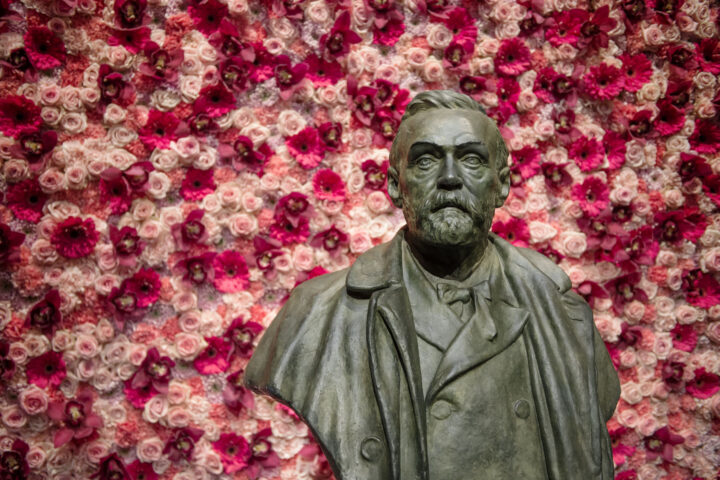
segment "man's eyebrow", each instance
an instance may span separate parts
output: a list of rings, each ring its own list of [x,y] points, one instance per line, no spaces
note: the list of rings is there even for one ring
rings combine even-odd
[[[487,151],[488,145],[481,141],[472,141],[456,145],[454,148],[456,150],[479,149]],[[418,141],[413,143],[410,147],[409,151],[420,149],[424,150],[427,149],[438,150],[442,150],[446,147],[430,142],[422,141]]]
[[[442,147],[432,142],[418,141],[419,142],[415,142],[410,146],[409,151],[417,150],[420,149],[424,150],[428,149],[437,150],[442,150]]]

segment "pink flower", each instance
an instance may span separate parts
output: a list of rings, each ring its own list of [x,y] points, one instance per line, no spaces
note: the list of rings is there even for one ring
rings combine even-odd
[[[696,53],[696,57],[702,71],[706,71],[716,75],[720,75],[720,43],[717,38],[705,38],[699,41],[701,42],[695,44]]]
[[[624,89],[629,92],[636,92],[645,84],[649,81],[652,76],[652,64],[646,55],[640,54],[631,56],[626,54],[620,57],[623,63],[623,81]]]
[[[220,454],[220,457],[223,464],[225,473],[230,474],[243,470],[247,467],[252,453],[245,438],[234,433],[222,433],[217,441],[212,442],[213,449]]]
[[[332,85],[336,84],[341,79],[345,77],[342,69],[337,61],[330,61],[313,54],[306,56],[305,61],[309,67],[306,75],[313,83],[316,87]]]
[[[575,47],[581,36],[581,29],[589,17],[588,11],[581,9],[572,9],[559,12],[554,12],[553,16],[546,21],[545,38],[553,47],[558,47],[563,44],[569,44]]]
[[[530,233],[527,223],[521,219],[513,217],[504,222],[500,221],[493,222],[492,231],[509,242],[516,246],[523,247],[529,247]]]
[[[475,44],[465,37],[460,37],[458,38],[454,38],[445,49],[443,55],[443,66],[446,68],[455,68],[462,69],[468,66],[468,62],[474,51]]]
[[[671,331],[673,344],[673,347],[679,350],[689,352],[693,351],[697,343],[698,337],[697,333],[692,325],[683,325],[678,323]]]
[[[89,477],[92,478],[97,478],[100,480],[113,480],[117,479],[122,480],[130,480],[130,477],[122,460],[117,453],[112,453],[101,460],[98,471]]]
[[[717,375],[706,371],[704,367],[694,370],[694,379],[686,385],[686,391],[695,398],[704,399],[710,398],[720,390],[720,377]]]
[[[361,169],[364,173],[365,177],[365,186],[373,190],[381,190],[385,188],[386,183],[387,171],[389,167],[389,161],[385,161],[380,164],[373,160],[365,160],[361,165]]]
[[[57,144],[57,133],[53,130],[42,130],[31,128],[26,128],[20,133],[16,143],[12,148],[13,153],[22,158],[27,159],[33,171],[39,171],[43,168],[42,160],[49,155]]]
[[[252,64],[240,56],[234,56],[226,59],[219,66],[220,77],[224,85],[234,93],[241,93],[248,88],[249,75],[252,70]]]
[[[270,237],[280,241],[284,245],[289,245],[293,243],[302,243],[308,238],[310,233],[309,226],[309,222],[307,218],[303,216],[291,218],[285,216],[279,217],[276,214],[276,223],[270,226]]]
[[[201,209],[195,209],[189,213],[184,222],[180,223],[176,223],[171,226],[171,232],[179,250],[184,251],[195,245],[203,245],[207,240],[209,236],[204,225],[201,220],[205,212]]]
[[[607,185],[603,181],[596,177],[589,177],[584,180],[582,184],[575,184],[572,188],[572,198],[579,203],[584,213],[591,217],[598,216],[609,204],[609,193]]]
[[[451,10],[445,12],[445,16],[441,20],[444,25],[452,32],[455,37],[464,37],[474,43],[477,38],[478,31],[473,18],[465,8],[461,7],[456,7]]]
[[[161,356],[156,347],[153,347],[148,350],[145,358],[137,371],[133,374],[131,378],[125,381],[125,385],[124,392],[127,399],[137,408],[143,408],[146,402],[151,398],[159,393],[167,393],[168,385],[175,362],[167,356]]]
[[[607,48],[609,41],[608,33],[617,26],[617,21],[609,16],[610,11],[609,6],[605,5],[596,10],[588,20],[581,26],[580,31],[582,36],[578,41],[578,47],[583,48],[588,47],[597,49],[602,48]]]
[[[20,259],[19,249],[18,247],[23,244],[26,235],[12,230],[7,224],[0,222],[0,266],[7,267],[9,264],[18,262]]]
[[[695,128],[689,140],[691,147],[699,153],[710,154],[717,153],[720,149],[720,127],[715,120],[701,119],[695,119]]]
[[[99,185],[100,197],[104,202],[109,203],[111,212],[116,215],[122,214],[128,210],[131,204],[133,197],[132,197],[129,183],[125,178],[122,171],[115,167],[109,167],[101,172],[100,177],[101,177]]]
[[[219,291],[225,293],[232,293],[242,291],[248,288],[249,284],[249,274],[247,265],[243,255],[236,251],[230,250],[226,250],[215,256],[213,260],[214,274],[213,285]]]
[[[558,164],[546,162],[541,165],[542,172],[547,186],[552,190],[557,191],[571,184],[572,184],[572,178],[565,168],[569,163]]]
[[[189,4],[188,12],[194,22],[197,29],[207,37],[217,31],[220,27],[221,21],[228,17],[228,10],[227,5],[216,0],[204,0],[206,1]]]
[[[59,326],[63,318],[60,310],[61,300],[58,290],[54,288],[48,291],[42,300],[34,305],[29,311],[26,317],[25,324],[26,328],[31,327],[40,329],[43,333],[47,334],[51,337]]]
[[[229,355],[230,357],[231,344],[221,337],[204,337],[208,345],[194,360],[193,365],[200,374],[207,375],[221,373],[227,370],[230,366]]]
[[[214,118],[221,116],[233,109],[237,103],[234,94],[222,84],[210,85],[205,87],[199,92],[199,96],[193,104],[193,112],[197,113],[201,112],[207,114],[209,117]]]
[[[251,454],[246,472],[250,479],[255,480],[260,474],[262,468],[273,468],[280,465],[280,460],[277,454],[273,450],[268,438],[272,433],[271,428],[265,428],[253,435],[249,449]]]
[[[66,376],[66,366],[61,353],[51,350],[41,355],[33,358],[27,363],[26,372],[28,382],[36,385],[42,389],[49,385],[53,387],[58,387]]]
[[[622,90],[624,85],[624,77],[622,71],[616,67],[603,63],[590,67],[589,72],[583,78],[583,82],[586,94],[595,99],[605,100],[613,98],[619,94]]]
[[[147,0],[115,0],[114,4],[115,22],[118,27],[122,29],[135,29],[140,27],[149,21],[150,19],[148,15],[146,15]]]
[[[99,238],[99,234],[95,228],[95,222],[90,218],[83,219],[79,217],[71,216],[56,225],[51,237],[51,242],[61,256],[71,259],[85,257],[92,253]]]
[[[626,145],[624,137],[617,133],[610,130],[608,130],[603,137],[603,144],[607,159],[609,168],[614,170],[620,168],[625,163]]]
[[[223,400],[225,404],[231,411],[237,415],[244,410],[249,411],[254,408],[254,397],[251,391],[243,386],[243,370],[239,370],[227,376],[227,383],[223,391]]]
[[[680,362],[666,361],[663,364],[661,374],[663,380],[670,390],[676,392],[681,392],[684,384],[683,380],[684,364]]]
[[[254,340],[263,330],[262,325],[251,321],[246,321],[241,317],[236,317],[223,335],[232,343],[233,350],[232,354],[245,358],[250,358],[254,345]]]
[[[527,179],[537,174],[540,170],[540,165],[541,153],[539,149],[531,146],[527,146],[512,152],[512,160],[513,166],[517,168],[522,178]]]
[[[200,255],[183,259],[176,263],[173,267],[174,273],[182,273],[182,280],[194,286],[198,286],[208,282],[213,283],[215,275],[215,270],[213,266],[213,259],[218,253],[212,252],[206,252]]]
[[[616,315],[620,315],[623,310],[624,305],[636,300],[642,303],[647,302],[647,293],[637,286],[640,281],[641,275],[639,271],[635,271],[624,275],[619,276],[605,283],[604,287],[611,296],[613,300],[613,309]]]
[[[196,444],[204,434],[204,430],[191,427],[185,427],[174,432],[172,436],[168,440],[163,450],[163,454],[167,454],[170,461],[175,462],[179,462],[182,460],[191,461],[192,459],[194,448]]]
[[[93,438],[96,434],[96,430],[103,427],[103,421],[100,416],[92,412],[92,408],[93,396],[91,390],[84,390],[78,394],[74,400],[65,401],[51,401],[48,408],[48,416],[55,421],[60,423],[60,429],[55,432],[53,439],[55,448],[58,448],[72,440],[86,442]]]
[[[338,152],[342,144],[342,125],[337,122],[328,122],[321,124],[318,128],[318,134],[324,145],[324,149],[327,151]]]
[[[494,62],[496,71],[503,75],[516,76],[522,73],[530,68],[530,51],[521,38],[516,37],[509,39],[504,39],[501,44],[495,57]]]
[[[320,44],[325,52],[331,56],[336,58],[346,55],[349,51],[350,45],[361,42],[362,38],[357,33],[351,30],[350,25],[350,12],[344,9],[337,18],[331,30],[320,38]]]
[[[247,170],[261,177],[264,172],[264,166],[268,160],[274,153],[270,147],[265,143],[256,149],[251,139],[246,136],[237,136],[232,145],[222,144],[218,144],[218,153],[222,159],[229,159],[232,163],[233,168],[237,171]]]
[[[165,149],[169,148],[171,142],[177,140],[180,136],[185,134],[187,129],[186,125],[179,120],[172,112],[162,112],[158,110],[150,109],[146,124],[138,130],[138,134],[141,141],[150,148],[160,148]]]
[[[276,272],[274,268],[274,258],[283,254],[278,248],[282,245],[277,240],[270,238],[266,239],[256,235],[253,240],[255,251],[251,258],[252,266],[262,270],[266,279],[271,280],[276,276]]]
[[[286,143],[288,150],[302,168],[311,169],[316,167],[322,160],[324,156],[324,150],[322,146],[318,132],[314,127],[306,127],[298,133],[286,139]]]
[[[183,179],[180,190],[181,196],[187,201],[199,201],[209,194],[214,192],[216,187],[213,175],[213,169],[206,169],[206,170],[190,167]]]
[[[136,299],[136,306],[139,308],[145,308],[156,302],[159,298],[161,286],[162,286],[159,274],[154,270],[150,268],[143,268],[135,273],[133,276],[128,279],[128,290],[134,294]]]
[[[63,41],[55,33],[45,26],[31,26],[27,30],[23,38],[27,54],[33,66],[40,70],[52,69],[60,66],[66,61],[66,50]]]
[[[16,95],[7,95],[0,99],[0,131],[4,134],[15,138],[19,138],[21,134],[28,130],[36,130],[41,124],[40,109],[33,101],[24,96]]]
[[[321,199],[335,201],[343,201],[346,195],[344,183],[339,175],[330,169],[321,169],[316,172],[312,179],[314,193],[317,199]]]
[[[551,67],[545,67],[539,70],[533,86],[533,91],[539,99],[546,103],[553,103],[565,98],[575,91],[575,81],[571,78],[557,72]]]
[[[652,436],[645,438],[644,444],[645,443],[647,459],[648,461],[652,461],[661,456],[666,462],[672,462],[673,458],[673,446],[684,442],[684,438],[681,436],[670,432],[669,427],[665,426],[655,431]]]
[[[392,14],[387,16],[382,22],[375,22],[373,33],[373,44],[377,44],[385,46],[393,46],[405,31],[404,17],[399,10],[395,10]]]
[[[330,228],[316,234],[310,244],[312,247],[321,247],[327,251],[332,255],[336,255],[346,250],[349,244],[348,238],[347,234],[343,232],[333,225]]]
[[[575,141],[570,147],[569,152],[569,156],[573,158],[583,172],[587,172],[595,169],[602,164],[605,154],[604,148],[598,140],[582,136]]]

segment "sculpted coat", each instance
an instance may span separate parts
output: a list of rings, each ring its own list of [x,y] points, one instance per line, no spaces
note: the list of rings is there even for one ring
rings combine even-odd
[[[350,268],[311,279],[297,287],[263,336],[245,372],[245,384],[256,392],[267,394],[293,409],[308,425],[323,450],[338,480],[387,480],[508,479],[514,478],[608,480],[614,478],[610,440],[605,423],[611,416],[621,393],[618,378],[594,323],[589,305],[572,288],[566,274],[547,258],[531,250],[519,248],[490,233],[497,268],[488,280],[488,312],[497,327],[497,336],[489,341],[476,321],[464,324],[442,354],[429,386],[424,389],[416,321],[424,314],[409,301],[417,286],[406,284],[403,273],[404,228],[389,242],[366,251]],[[507,387],[492,374],[509,369]]]

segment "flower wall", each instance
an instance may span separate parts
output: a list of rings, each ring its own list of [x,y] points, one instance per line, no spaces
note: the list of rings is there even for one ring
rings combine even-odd
[[[326,479],[332,473],[307,428],[287,409],[242,389],[242,373],[255,344],[294,286],[312,277],[349,266],[364,250],[391,238],[404,221],[385,194],[388,150],[405,107],[414,94],[425,89],[452,88],[474,97],[498,122],[511,153],[512,192],[492,227],[501,236],[554,258],[594,309],[595,320],[621,377],[622,397],[609,425],[618,479],[715,479],[720,467],[720,212],[720,161],[718,5],[708,0],[493,0],[480,2],[453,0],[0,0],[0,186],[0,479]]]

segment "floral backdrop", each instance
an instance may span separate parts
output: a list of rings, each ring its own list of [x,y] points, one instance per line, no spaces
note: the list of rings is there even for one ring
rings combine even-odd
[[[389,240],[404,221],[384,193],[389,149],[405,106],[417,91],[446,87],[472,95],[498,121],[511,153],[512,194],[495,219],[493,230],[515,244],[535,249],[555,259],[595,311],[595,321],[621,377],[622,396],[609,426],[618,479],[716,479],[720,468],[720,159],[718,2],[707,0],[257,0],[0,0],[0,479],[329,479],[332,473],[308,430],[288,409],[242,389],[243,369],[260,335],[298,282],[346,267],[371,246]]]

